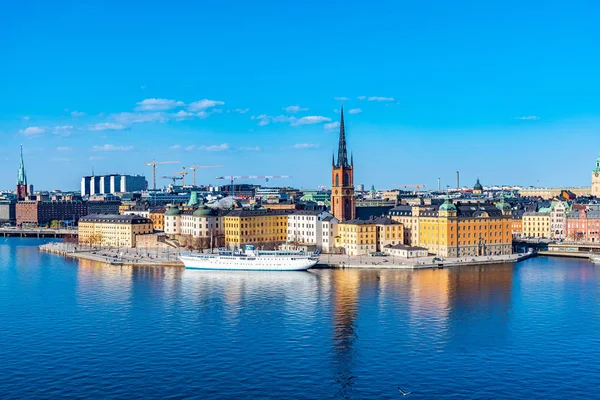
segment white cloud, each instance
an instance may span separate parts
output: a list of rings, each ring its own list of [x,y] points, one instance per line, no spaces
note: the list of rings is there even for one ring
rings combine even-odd
[[[172,115],[177,120],[183,120],[188,119],[195,116],[195,114],[182,110],[180,110],[180,111]]]
[[[203,110],[220,105],[226,104],[222,101],[204,99],[199,101],[193,102],[188,105],[188,110],[193,111],[199,111]]]
[[[324,129],[327,130],[334,130],[339,128],[340,124],[340,123],[336,121],[337,122],[333,122],[324,124]]]
[[[21,134],[27,136],[35,136],[43,134],[45,132],[45,128],[41,127],[33,126],[34,127],[29,127],[25,129],[20,131]]]
[[[331,121],[331,118],[326,117],[322,116],[308,116],[292,121],[291,120],[291,124],[295,126],[311,124],[317,124]]]
[[[541,118],[537,116],[524,116],[517,119],[522,120],[526,120],[533,121],[538,120]]]
[[[383,102],[390,101],[394,101],[394,98],[390,97],[384,97],[372,96],[368,98],[368,101],[376,101]]]
[[[170,150],[177,150],[181,149],[181,145],[172,145],[174,146],[170,146],[169,149]]]
[[[318,148],[319,146],[318,144],[308,143],[298,143],[300,144],[296,144],[291,148],[298,149],[309,149]]]
[[[350,109],[349,112],[348,110],[349,114],[357,114],[362,112],[362,109],[358,108],[354,109]]]
[[[305,111],[309,109],[307,108],[303,108],[298,105],[291,105],[284,108],[282,109],[289,113],[295,113],[301,111]]]
[[[71,114],[71,116],[75,117],[79,117],[84,116],[87,114],[84,112],[76,111],[72,111]]]
[[[23,120],[30,120],[30,116],[25,116],[24,115]]]
[[[69,151],[70,151],[73,149],[69,147],[62,147],[58,146],[56,150],[60,152]]]
[[[244,114],[250,111],[250,109],[248,108],[243,108],[245,109],[236,108],[238,109],[234,109],[233,112],[238,112],[236,113]]]
[[[190,145],[185,147],[185,151],[190,151],[194,150],[196,146],[194,145]]]
[[[110,144],[104,144],[106,145],[98,146],[93,146],[92,150],[95,151],[130,151],[134,149],[134,147],[132,146],[117,146]]]
[[[339,101],[345,101],[350,100],[349,98],[345,97],[334,97],[334,100]]]
[[[57,158],[52,158],[52,161],[57,162],[63,162],[67,163],[71,161],[72,160],[71,158],[61,157],[55,157]]]
[[[66,125],[64,126],[56,126],[52,128],[52,133],[56,135],[65,136],[69,136],[71,135],[71,131],[73,128],[73,126]]]
[[[111,123],[98,123],[88,127],[88,130],[93,131],[116,130],[122,130],[126,128],[125,126],[121,124]]]
[[[203,145],[204,146],[198,146],[198,150],[205,151],[211,151],[215,152],[220,151],[224,151],[229,150],[230,146],[226,143],[222,143],[224,144],[215,145],[211,145],[207,146]]]
[[[366,98],[366,96],[358,96],[358,99],[361,100],[365,100]]]
[[[137,107],[135,109],[138,111],[154,111],[169,110],[178,107],[184,106],[186,104],[181,101],[172,100],[168,99],[156,98],[149,98],[137,103]]]
[[[259,146],[255,146],[253,147],[241,147],[240,150],[243,151],[261,151],[261,147]]]
[[[123,113],[116,114],[112,116],[119,124],[123,124],[127,125],[137,123],[156,122],[163,123],[169,121],[170,115],[166,113],[162,112],[145,113],[141,113],[121,112]]]

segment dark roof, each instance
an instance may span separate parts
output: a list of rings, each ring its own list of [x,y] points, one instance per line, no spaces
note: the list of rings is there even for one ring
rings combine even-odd
[[[401,244],[397,244],[399,245],[390,245],[384,246],[387,248],[396,249],[415,250],[427,250],[427,249],[422,247],[412,246]]]
[[[522,217],[525,211],[523,210],[513,210],[512,213],[512,218],[515,219],[522,219]]]
[[[97,214],[92,214],[80,218],[78,222],[89,222],[108,223],[131,224],[135,224],[152,223],[152,220],[142,217],[135,215]]]
[[[322,219],[324,220],[321,220],[327,222],[332,220],[335,218],[332,216],[328,216]]]
[[[268,210],[232,210],[225,214],[225,216],[230,217],[247,217],[260,216],[275,215],[286,216],[294,212],[294,210],[275,210],[272,209]]]
[[[378,217],[373,220],[373,221],[375,224],[382,225],[392,225],[396,224],[396,225],[400,224],[400,223],[387,217]]]
[[[502,211],[495,206],[494,204],[486,202],[485,203],[470,203],[469,204],[461,203],[456,204],[457,210],[457,218],[475,218],[478,212],[483,212],[487,213],[491,217],[502,217]],[[421,210],[419,215],[426,217],[437,217],[439,214],[439,206],[435,205],[431,206]]]
[[[388,215],[393,216],[411,216],[412,214],[412,206],[406,205],[400,205],[393,208],[388,211]]]
[[[307,215],[316,216],[324,211],[320,210],[291,210],[290,214],[293,215]]]

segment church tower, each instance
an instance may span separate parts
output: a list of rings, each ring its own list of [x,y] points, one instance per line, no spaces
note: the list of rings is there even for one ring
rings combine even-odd
[[[24,165],[23,154],[22,146],[21,145],[20,164],[18,172],[16,192],[18,201],[24,201],[28,195],[27,178],[25,169]]]
[[[599,155],[596,161],[596,167],[594,171],[592,171],[592,181],[591,192],[592,196],[594,196],[600,198],[600,155]]]
[[[354,191],[353,162],[353,156],[348,162],[346,143],[343,108],[342,106],[340,125],[340,129],[337,162],[334,155],[332,162],[332,182],[331,209],[333,216],[341,221],[354,219],[356,215]]]

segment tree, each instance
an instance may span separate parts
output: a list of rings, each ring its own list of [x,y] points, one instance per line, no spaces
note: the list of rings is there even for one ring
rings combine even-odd
[[[58,220],[52,220],[50,224],[50,228],[54,229],[58,229],[60,224]]]

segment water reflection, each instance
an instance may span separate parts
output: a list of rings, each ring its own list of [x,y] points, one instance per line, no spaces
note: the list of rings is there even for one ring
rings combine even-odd
[[[354,348],[354,343],[358,336],[358,330],[355,325],[358,312],[358,306],[360,286],[362,275],[360,270],[335,270],[331,271],[333,290],[333,367],[335,375],[334,380],[339,387],[336,397],[345,398],[350,398],[353,391],[354,382],[355,378],[353,374]]]

